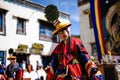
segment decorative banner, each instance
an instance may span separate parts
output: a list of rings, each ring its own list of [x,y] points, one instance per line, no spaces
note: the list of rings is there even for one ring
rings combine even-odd
[[[120,1],[118,0],[90,0],[90,7],[92,18],[93,25],[95,38],[98,52],[98,56],[100,59],[102,54],[107,54],[108,51],[111,51],[113,55],[119,55],[120,53]]]
[[[43,46],[44,48],[43,44],[35,43],[33,45],[32,43],[32,48],[30,49],[30,53],[39,54],[43,51]]]

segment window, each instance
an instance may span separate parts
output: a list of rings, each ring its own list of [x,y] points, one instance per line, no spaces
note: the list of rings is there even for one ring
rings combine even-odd
[[[41,20],[40,21],[39,34],[39,39],[46,40],[50,41],[57,42],[57,35],[52,35],[52,33],[55,28],[52,24]]]
[[[95,43],[91,43],[91,50],[92,48],[91,52],[92,50],[92,55],[95,56],[97,56],[97,47]]]
[[[0,35],[5,35],[6,34],[5,29],[5,17],[6,11],[2,9],[0,9]]]
[[[2,27],[3,23],[3,15],[4,14],[0,13],[0,32],[3,32],[3,25]]]
[[[91,9],[87,9],[83,11],[83,14],[88,15],[89,21],[90,29],[93,28],[92,20],[92,16],[90,10]]]
[[[78,0],[78,6],[81,6],[89,2],[89,0]]]
[[[15,33],[20,34],[21,34],[25,35],[26,33],[26,20],[21,18],[17,18],[17,32]]]
[[[92,17],[90,13],[89,16],[89,22],[90,28],[93,28],[92,19]]]
[[[7,60],[6,59],[6,51],[0,51],[0,62],[3,61]]]

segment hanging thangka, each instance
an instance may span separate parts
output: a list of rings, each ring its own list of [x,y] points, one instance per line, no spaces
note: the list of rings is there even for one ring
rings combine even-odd
[[[95,37],[96,42],[98,51],[100,51],[100,53],[105,54],[109,51],[111,51],[113,55],[120,55],[120,0],[90,0],[90,5],[91,3],[90,7],[92,18],[93,25]]]

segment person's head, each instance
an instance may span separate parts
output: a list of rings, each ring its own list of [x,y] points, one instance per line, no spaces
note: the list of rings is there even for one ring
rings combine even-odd
[[[26,63],[26,61],[24,60],[22,60],[22,63]]]
[[[67,28],[65,28],[61,29],[58,33],[58,37],[62,40],[67,40],[69,36],[69,32]]]
[[[68,22],[64,23],[57,20],[54,24],[55,28],[56,28],[52,33],[53,35],[58,34],[58,37],[62,40],[67,40],[69,36],[68,26],[69,28],[71,25],[72,24]]]
[[[16,56],[9,56],[7,59],[8,61],[9,59],[11,63],[15,63],[16,61]]]

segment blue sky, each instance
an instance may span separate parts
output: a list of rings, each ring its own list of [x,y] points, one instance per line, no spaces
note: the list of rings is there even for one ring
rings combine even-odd
[[[80,27],[79,14],[79,10],[77,4],[77,0],[31,0],[31,1],[36,3],[39,4],[43,5],[44,6],[48,6],[46,5],[52,4],[56,5],[59,11],[67,13],[70,15],[70,20],[72,24],[71,27],[71,34],[76,35],[80,35]]]

